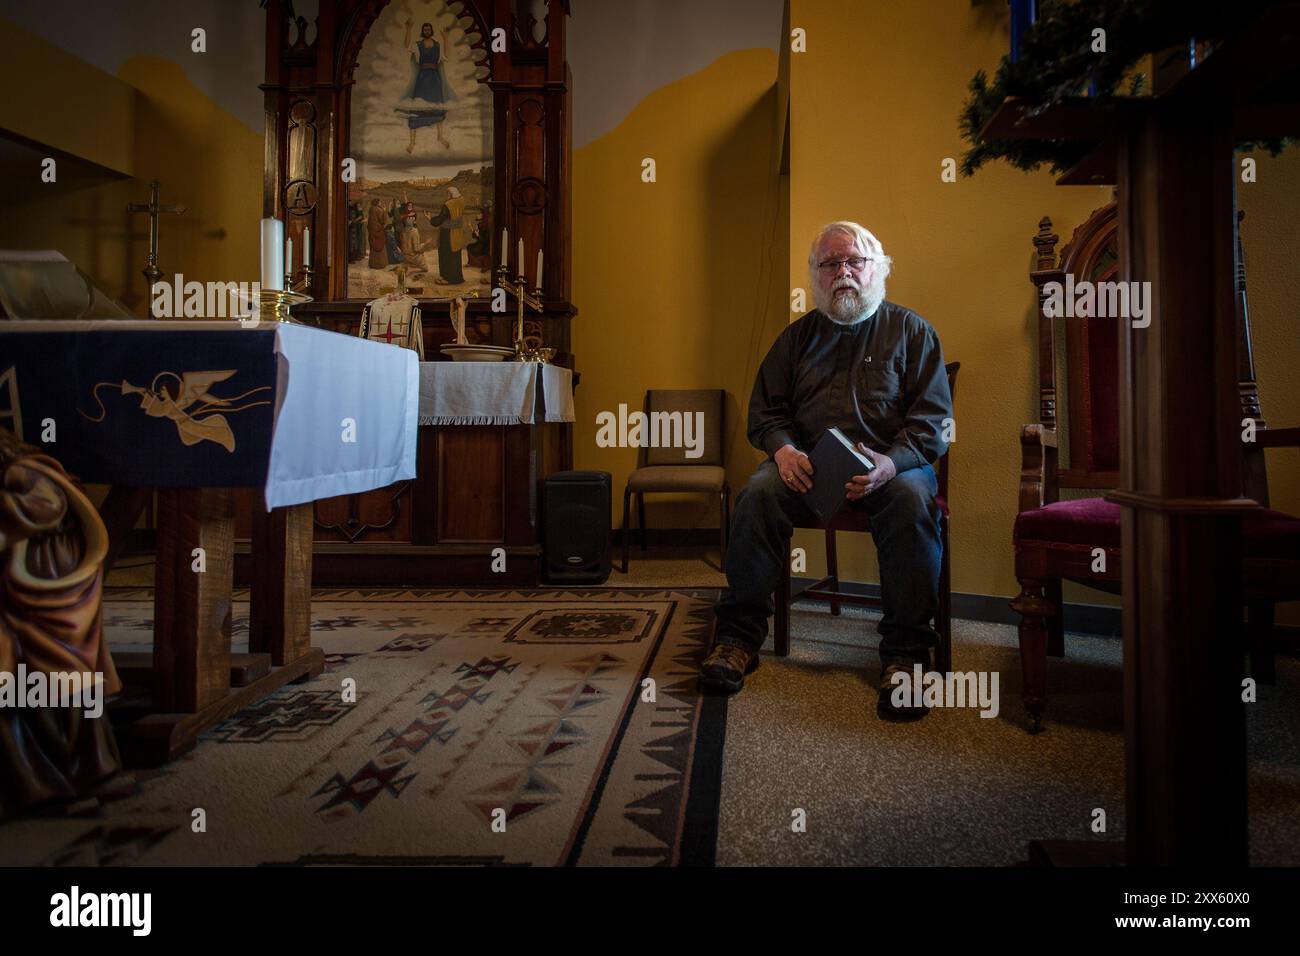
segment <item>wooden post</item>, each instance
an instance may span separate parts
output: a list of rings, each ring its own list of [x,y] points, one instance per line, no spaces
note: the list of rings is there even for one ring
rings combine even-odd
[[[277,508],[267,513],[258,506],[253,513],[251,549],[252,565],[249,653],[270,653],[272,665],[278,667],[299,660],[310,651],[310,624],[313,528],[313,508],[309,503],[285,508]]]
[[[154,608],[155,616],[153,710],[166,713],[195,713],[225,698],[230,688],[231,595],[233,580],[233,493],[227,489],[163,489],[158,492],[159,511]],[[195,571],[197,548],[202,548],[203,571]]]
[[[1239,538],[1240,514],[1255,504],[1242,500],[1234,305],[1231,111],[1227,102],[1175,96],[1155,103],[1124,126],[1118,160],[1121,274],[1125,280],[1150,281],[1153,294],[1148,328],[1121,323],[1121,487],[1109,497],[1123,505],[1122,529],[1128,863],[1135,865],[1245,865],[1247,861],[1246,745],[1241,683],[1243,672]]]

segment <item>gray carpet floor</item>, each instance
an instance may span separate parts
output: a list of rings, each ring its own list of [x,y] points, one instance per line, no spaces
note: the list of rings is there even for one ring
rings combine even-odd
[[[976,710],[938,709],[916,724],[889,724],[875,717],[878,640],[875,611],[846,608],[839,618],[813,603],[792,611],[792,654],[776,659],[768,641],[759,668],[729,705],[718,855],[720,865],[1012,865],[1026,861],[1030,840],[1123,840],[1124,832],[1122,666],[1118,639],[1069,633],[1066,658],[1049,660],[1047,713],[1043,732],[1031,737],[1022,705],[1018,646],[1014,627],[970,621],[954,622],[954,670],[999,673],[999,716],[983,719]],[[1300,866],[1300,660],[1281,657],[1277,686],[1260,688],[1259,700],[1248,708],[1251,863]],[[640,558],[635,550],[628,575],[614,573],[610,585],[724,587],[715,552],[657,549]],[[1097,809],[1105,811],[1105,834],[1092,832]],[[803,811],[803,833],[793,829],[797,809]]]

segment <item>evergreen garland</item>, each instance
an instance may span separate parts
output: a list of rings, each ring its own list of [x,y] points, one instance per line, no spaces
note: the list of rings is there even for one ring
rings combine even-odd
[[[1004,159],[1020,170],[1033,171],[1047,164],[1058,175],[1079,162],[1096,144],[1083,140],[979,140],[978,133],[1008,97],[1022,97],[1036,105],[1031,116],[1065,99],[1083,94],[1092,85],[1095,108],[1104,110],[1113,105],[1124,80],[1143,56],[1172,49],[1187,51],[1190,39],[1219,44],[1278,0],[1039,0],[1038,19],[1023,34],[1019,59],[1014,63],[1004,55],[992,83],[984,71],[978,71],[969,83],[969,98],[958,117],[963,139],[971,146],[962,156],[961,172],[968,177],[990,160]],[[1129,97],[1139,94],[1145,79],[1138,73],[1122,92]],[[1105,29],[1105,53],[1093,52],[1093,30]],[[1276,155],[1286,141],[1272,140],[1242,147],[1264,146]]]

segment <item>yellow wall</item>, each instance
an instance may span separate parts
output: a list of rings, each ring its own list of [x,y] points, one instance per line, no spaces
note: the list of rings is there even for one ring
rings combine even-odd
[[[793,0],[791,25],[807,30],[807,53],[792,55],[792,136],[791,285],[808,287],[806,259],[810,239],[824,222],[844,218],[860,221],[877,235],[895,262],[887,298],[916,310],[937,328],[947,359],[962,362],[956,401],[957,439],[952,451],[953,585],[955,591],[1007,596],[1017,593],[1010,534],[1017,509],[1020,425],[1037,418],[1036,340],[1033,287],[1028,280],[1038,219],[1049,214],[1063,243],[1092,210],[1110,200],[1110,188],[1056,187],[1049,173],[1026,174],[998,162],[952,184],[940,181],[941,160],[962,154],[957,118],[970,77],[981,67],[991,73],[1008,46],[1006,12],[960,0],[872,4],[869,25],[848,29],[844,4],[822,0]],[[1300,424],[1294,294],[1300,275],[1295,255],[1300,217],[1300,162],[1294,149],[1284,161],[1261,161],[1259,185],[1242,187],[1249,237],[1250,292],[1265,413],[1270,422]],[[1276,503],[1300,508],[1300,453],[1292,452],[1293,465],[1270,464]],[[873,547],[864,538],[859,547],[841,545],[841,576],[858,580],[877,581]],[[801,534],[797,543],[808,549],[810,572],[821,569],[820,536]],[[1114,603],[1099,591],[1067,589],[1067,600]]]
[[[762,457],[745,439],[743,417],[758,360],[786,321],[787,223],[776,166],[777,57],[771,50],[745,50],[724,55],[707,68],[653,92],[613,131],[574,153],[573,299],[581,311],[573,326],[573,347],[583,376],[576,395],[575,468],[610,470],[617,499],[637,459],[636,448],[597,448],[595,418],[600,411],[617,411],[620,402],[639,410],[646,388],[719,387],[728,391],[727,464],[732,489],[737,491]],[[652,496],[647,502],[647,524],[653,528],[717,528],[717,503],[698,496]],[[641,181],[642,159],[655,159],[657,182]]]
[[[257,279],[263,137],[221,109],[191,83],[179,65],[156,57],[138,57],[124,64],[113,84],[135,91],[133,109],[120,111],[92,143],[61,139],[61,149],[98,163],[103,142],[115,142],[114,152],[130,151],[135,175],[125,179],[105,177],[87,187],[73,190],[29,190],[27,202],[7,208],[0,220],[0,248],[57,248],[139,316],[149,308],[142,270],[148,250],[148,216],[124,212],[127,202],[148,200],[150,179],[161,180],[163,201],[187,206],[186,214],[161,219],[160,267],[167,276],[182,271],[188,280],[236,281]],[[83,111],[80,97],[66,97],[57,85],[47,86],[40,71],[26,83],[35,111],[55,118],[50,135],[57,139],[59,130],[76,126]]]
[[[7,21],[0,20],[0,48],[6,52],[0,59],[0,87],[9,92],[0,101],[0,128],[51,148],[77,156],[124,175],[132,174],[135,143],[130,135],[136,99],[132,87]]]

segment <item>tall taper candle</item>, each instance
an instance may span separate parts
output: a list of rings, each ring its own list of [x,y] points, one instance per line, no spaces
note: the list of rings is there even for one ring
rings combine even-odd
[[[287,273],[291,277],[295,271],[293,261],[293,245],[291,237],[286,244],[285,260]]]
[[[500,267],[504,269],[508,266],[508,229],[503,227],[502,232],[500,251]]]
[[[304,227],[303,238],[303,266],[310,269],[310,230]]]
[[[538,292],[541,293],[543,282],[543,251],[540,247],[537,253],[535,286]]]
[[[260,221],[260,285],[263,290],[283,290],[285,269],[282,254],[284,238],[284,222],[273,218],[265,218]]]
[[[525,248],[523,239],[521,237],[518,242],[518,252],[516,266],[518,274],[522,279],[525,268]]]

